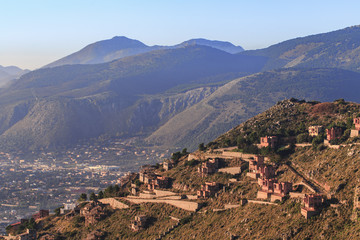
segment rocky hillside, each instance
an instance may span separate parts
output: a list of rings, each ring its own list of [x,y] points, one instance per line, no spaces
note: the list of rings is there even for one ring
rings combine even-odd
[[[128,208],[117,209],[111,205],[89,208],[89,203],[80,204],[81,211],[72,215],[64,215],[52,216],[39,220],[35,228],[40,239],[199,239],[242,239],[358,239],[360,230],[360,205],[354,201],[358,198],[355,189],[359,184],[360,138],[349,138],[347,129],[353,128],[352,119],[360,116],[360,104],[346,102],[341,99],[334,102],[307,102],[293,99],[282,101],[269,109],[219,137],[204,148],[189,155],[185,151],[174,154],[175,166],[168,170],[161,165],[143,168],[162,177],[171,179],[171,186],[159,193],[174,194],[169,197],[159,196],[156,190],[149,201],[148,187],[138,175],[134,174],[124,180],[122,185],[115,190],[111,187],[96,195],[101,198],[115,197],[117,201],[128,205]],[[253,158],[251,151],[256,151],[266,157],[266,165],[274,167],[276,181],[290,181],[293,186],[289,195],[281,200],[271,201],[257,199],[257,193],[260,189],[259,182],[249,176],[249,163]],[[308,136],[308,128],[312,125],[321,125],[325,127],[340,126],[344,131],[338,143],[340,147],[323,145],[317,141],[322,135],[312,138]],[[323,199],[316,215],[307,219],[300,213],[304,206],[303,197],[313,191]],[[266,148],[258,149],[255,145],[261,136],[276,134],[281,141],[275,149]],[[192,198],[193,194],[198,194],[202,184],[213,181],[221,185],[214,193],[204,198]],[[218,159],[217,172],[201,175],[198,170],[210,156]],[[194,212],[182,209],[183,205],[177,207],[163,202],[174,200],[198,203],[198,209]],[[135,231],[130,228],[136,216],[147,216],[146,225]],[[242,168],[242,172],[234,175],[220,171],[230,167]],[[131,190],[135,185],[138,190],[136,196],[129,196]],[[92,221],[92,214],[96,210],[99,217]],[[287,151],[289,142],[299,144],[290,146],[291,151]],[[134,199],[143,201],[148,203],[136,203]]]
[[[47,68],[38,70],[25,75],[0,93],[1,125],[1,134],[0,139],[2,146],[12,148],[20,144],[25,148],[47,147],[51,146],[74,143],[80,139],[97,136],[108,133],[117,134],[121,136],[143,134],[155,129],[175,114],[198,102],[211,93],[215,87],[224,81],[228,81],[237,76],[242,75],[241,69],[248,71],[252,63],[247,57],[235,56],[213,48],[198,46],[189,46],[181,48],[159,51],[122,59],[110,63],[94,65],[70,65],[53,68]]]
[[[319,34],[293,39],[273,45],[264,49],[243,52],[239,54],[267,57],[268,60],[263,70],[273,69],[287,67],[302,67],[311,68],[316,67],[321,68],[326,67],[333,67],[346,69],[356,71],[360,71],[360,62],[359,58],[360,50],[360,26],[354,26],[332,32]]]
[[[359,85],[358,58],[360,27],[352,27],[337,31],[289,40],[264,49],[231,54],[242,49],[229,43],[196,39],[185,42],[179,45],[125,57],[106,63],[65,65],[37,70],[24,75],[5,89],[0,90],[0,145],[10,150],[20,146],[33,149],[74,143],[79,140],[102,135],[115,135],[121,137],[140,136],[149,143],[162,146],[195,149],[199,142],[207,142],[224,132],[265,110],[280,100],[292,97],[309,100],[330,101],[339,98],[344,98],[349,101],[360,102],[358,91]],[[79,54],[85,58],[77,63],[95,63],[90,60],[99,55],[103,62],[110,53],[140,48],[147,51],[149,47],[138,41],[120,37],[102,42],[92,44],[74,55]]]
[[[178,146],[187,146],[194,150],[200,142],[206,142],[225,132],[270,107],[278,101],[287,98],[295,97],[300,99],[324,101],[330,101],[346,96],[346,99],[355,102],[360,102],[358,91],[354,89],[360,88],[360,76],[358,73],[336,69],[280,69],[261,73],[234,80],[217,89],[214,93],[197,104],[178,114],[162,126],[149,137],[147,141]]]
[[[25,74],[29,72],[29,70],[24,70],[19,68],[15,66],[11,66],[5,67],[0,65],[0,87],[3,87],[12,80],[20,77]]]

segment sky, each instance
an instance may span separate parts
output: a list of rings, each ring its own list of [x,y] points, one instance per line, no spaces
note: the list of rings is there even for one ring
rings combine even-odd
[[[229,41],[248,50],[262,48],[293,38],[336,30],[351,26],[360,24],[360,0],[326,0],[304,0],[300,1],[282,0],[175,0],[41,0],[0,0],[0,65],[5,66],[13,65],[33,70],[79,50],[89,44],[116,36],[124,36],[142,41],[148,45],[173,45],[194,38],[205,38],[213,40]]]

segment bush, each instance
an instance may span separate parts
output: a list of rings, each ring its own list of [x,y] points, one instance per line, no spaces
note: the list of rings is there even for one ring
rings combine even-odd
[[[312,145],[315,149],[319,144],[323,143],[324,139],[324,136],[320,135],[318,137],[317,135],[314,139],[313,137],[312,144]]]
[[[200,163],[199,162],[199,161],[194,159],[193,160],[187,161],[186,161],[184,165],[187,166],[195,166]]]
[[[311,140],[311,138],[308,133],[301,133],[303,134],[299,134],[296,138],[297,143],[299,143],[310,142]]]
[[[63,206],[61,206],[55,209],[54,210],[55,216],[59,216],[60,214],[60,209],[65,207]]]
[[[200,143],[198,148],[200,152],[201,151],[205,151],[206,150],[206,146],[205,148],[204,143]]]
[[[81,193],[83,194],[80,194],[78,201],[87,201],[87,194],[85,193]]]
[[[324,144],[320,144],[317,146],[317,150],[320,151],[321,151],[327,148]]]
[[[190,222],[192,220],[192,216],[189,216],[185,217],[180,220],[180,224],[183,225]]]

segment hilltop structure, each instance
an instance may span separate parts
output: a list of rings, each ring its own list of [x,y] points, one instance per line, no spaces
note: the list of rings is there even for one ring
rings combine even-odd
[[[303,200],[303,204],[304,204],[301,208],[301,214],[307,219],[318,214],[321,208],[323,202],[323,198],[321,195],[315,194],[311,194],[309,195],[305,195],[304,199]]]
[[[337,127],[333,127],[330,129],[326,129],[326,133],[327,137],[325,138],[329,141],[333,141],[332,140],[338,139],[342,136],[342,132],[343,132],[341,128]]]
[[[351,129],[350,137],[356,137],[360,136],[360,117],[356,118],[355,119],[354,117],[353,122],[355,126],[355,129]]]
[[[218,168],[219,161],[217,160],[219,159],[213,158],[215,159],[210,159],[207,161],[202,163],[201,167],[198,168],[198,173],[200,173],[201,177],[205,177],[211,174],[215,173]]]
[[[260,145],[258,146],[262,147],[266,147],[275,148],[277,146],[278,142],[278,137],[276,136],[264,136],[266,137],[261,137],[260,140]]]
[[[215,182],[205,182],[205,184],[201,185],[201,189],[197,191],[197,194],[198,198],[207,198],[215,195],[215,194],[219,189],[219,184]]]

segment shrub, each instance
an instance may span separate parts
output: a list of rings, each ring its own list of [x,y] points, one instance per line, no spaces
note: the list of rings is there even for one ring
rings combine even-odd
[[[194,159],[193,160],[187,161],[186,161],[184,165],[187,166],[195,166],[200,163],[199,162],[199,161]]]
[[[317,146],[317,150],[320,151],[321,151],[327,148],[324,144],[320,144]]]
[[[298,143],[310,142],[308,141],[311,140],[311,136],[310,138],[308,133],[302,133],[300,134],[296,137],[297,144]]]

